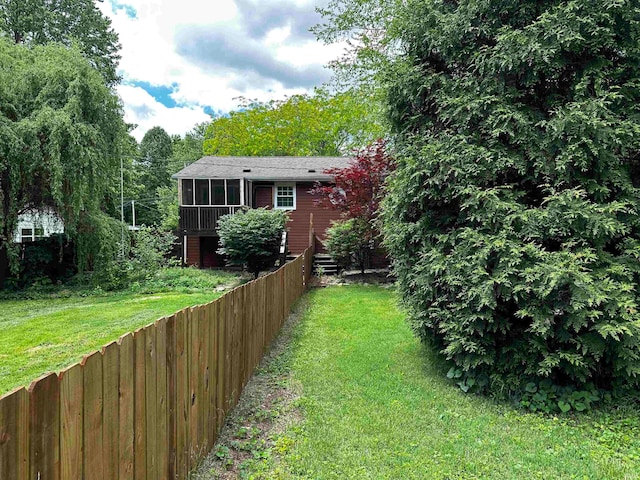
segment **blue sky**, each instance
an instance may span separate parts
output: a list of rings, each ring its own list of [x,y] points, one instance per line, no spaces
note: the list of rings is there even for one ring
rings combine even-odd
[[[183,134],[199,123],[207,121],[215,114],[223,114],[237,107],[240,97],[262,100],[279,99],[294,94],[307,92],[330,79],[330,71],[323,66],[342,53],[343,45],[324,46],[307,30],[321,20],[314,7],[326,4],[327,0],[107,0],[99,6],[111,19],[122,44],[120,70],[123,81],[117,89],[124,103],[126,120],[138,126],[133,133],[138,140],[153,126],[160,125],[171,134]]]

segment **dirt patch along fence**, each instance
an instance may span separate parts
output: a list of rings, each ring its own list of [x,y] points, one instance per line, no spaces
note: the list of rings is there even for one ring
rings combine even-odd
[[[52,373],[33,382],[28,389],[20,388],[0,398],[0,480],[45,480],[88,479],[92,480],[185,479],[190,471],[212,448],[226,415],[236,404],[243,389],[270,343],[286,319],[294,302],[303,294],[310,280],[313,251],[309,249],[301,255],[275,272],[236,288],[211,303],[186,309],[126,335],[58,374]]]

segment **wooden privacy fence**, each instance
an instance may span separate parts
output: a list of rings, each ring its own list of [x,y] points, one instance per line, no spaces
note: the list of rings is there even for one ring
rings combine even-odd
[[[38,480],[185,479],[188,473],[212,448],[226,415],[236,404],[244,387],[268,346],[286,319],[293,303],[303,294],[310,278],[313,252],[310,248],[301,255],[275,272],[236,288],[211,303],[186,309],[126,335],[58,374],[49,374],[33,382],[28,389],[20,388],[0,398],[0,480]]]

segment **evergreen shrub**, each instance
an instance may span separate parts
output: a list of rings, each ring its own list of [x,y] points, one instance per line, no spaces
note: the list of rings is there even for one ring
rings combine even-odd
[[[393,257],[400,291],[416,334],[435,345],[453,365],[450,375],[465,389],[510,392],[531,409],[562,410],[587,408],[606,392],[638,387],[640,368],[640,2],[619,0],[564,1],[494,1],[428,2],[410,0],[398,11],[393,30],[400,54],[387,70],[389,115],[396,133],[397,165],[384,206],[386,246]]]

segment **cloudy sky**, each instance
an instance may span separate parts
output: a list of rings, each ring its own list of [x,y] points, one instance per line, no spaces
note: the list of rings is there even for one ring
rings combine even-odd
[[[329,61],[339,56],[342,45],[324,46],[307,30],[321,19],[315,12],[315,6],[326,4],[327,0],[106,0],[99,6],[111,19],[122,43],[120,70],[124,82],[117,88],[125,106],[126,120],[139,126],[133,133],[139,141],[149,128],[159,124],[171,134],[183,134],[196,124],[208,120],[210,115],[227,112],[238,105],[237,97],[265,100],[283,98],[287,95],[306,92],[330,79],[330,71],[324,68]]]

